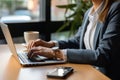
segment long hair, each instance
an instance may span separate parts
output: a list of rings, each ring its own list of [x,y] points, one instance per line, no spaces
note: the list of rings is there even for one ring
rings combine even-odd
[[[100,14],[99,15],[99,20],[102,22],[104,22],[106,18],[108,12],[111,5],[114,1],[118,1],[116,0],[105,0],[105,4]]]

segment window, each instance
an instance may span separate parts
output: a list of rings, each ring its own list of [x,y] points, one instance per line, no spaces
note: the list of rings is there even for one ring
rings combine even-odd
[[[0,0],[0,15],[1,21],[6,22],[12,22],[12,23],[16,22],[20,22],[35,21],[39,21],[39,13],[40,13],[39,9],[39,5],[40,1],[38,0]]]
[[[23,31],[28,30],[39,30],[43,36],[43,39],[48,40],[50,40],[51,34],[52,33],[53,33],[64,23],[62,22],[66,19],[64,19],[64,15],[65,9],[61,9],[56,7],[56,5],[60,5],[67,4],[71,1],[75,1],[73,0],[0,0],[0,21],[2,21],[8,24],[11,29],[12,36],[14,37],[18,37],[23,36]],[[0,38],[4,38],[3,35],[0,34]],[[54,28],[50,29],[52,28],[48,26],[52,26]],[[40,27],[43,26],[45,27]],[[47,27],[47,31],[46,29]]]
[[[65,13],[65,9],[56,7],[58,5],[66,5],[70,3],[74,3],[74,0],[51,0],[51,21],[64,21],[65,20],[65,16],[67,16],[71,14],[72,12],[73,11],[68,11],[66,15],[64,15]],[[66,31],[62,32],[59,32],[55,33],[57,32],[51,34],[51,40],[65,40],[72,36],[72,34],[70,37],[69,32],[70,31]]]
[[[60,5],[64,5],[69,3],[75,0],[48,0],[50,1],[46,0],[0,0],[0,17],[1,21],[6,22],[14,23],[15,22],[23,22],[38,21],[43,21],[47,20],[44,18],[49,15],[51,19],[51,21],[62,21],[66,19],[64,17],[65,9],[61,9],[55,6]],[[48,7],[51,7],[49,8],[50,10],[51,8],[50,13],[51,14],[47,13],[44,12],[48,11]],[[50,6],[46,6],[46,4],[51,4]],[[47,3],[47,2],[51,2],[52,3]],[[70,14],[69,12],[68,15]]]
[[[59,5],[65,5],[69,3],[74,3],[74,0],[51,0],[51,21],[62,21],[66,19],[64,17],[65,9],[62,9],[55,6]],[[68,11],[67,15],[70,15],[72,12],[73,11]]]

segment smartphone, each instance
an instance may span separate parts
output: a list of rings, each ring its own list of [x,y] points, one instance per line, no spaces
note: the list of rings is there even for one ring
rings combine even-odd
[[[64,78],[68,77],[72,72],[73,74],[73,68],[71,67],[58,67],[56,68],[51,71],[47,73],[47,77],[56,78]]]

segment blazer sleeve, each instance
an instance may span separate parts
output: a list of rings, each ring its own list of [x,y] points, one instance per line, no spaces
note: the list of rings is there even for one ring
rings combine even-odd
[[[100,38],[98,42],[97,44],[96,42],[97,46],[95,50],[81,49],[67,49],[67,57],[69,62],[80,63],[92,64],[104,66],[110,63],[114,64],[116,63],[116,64],[120,64],[120,63],[117,63],[115,62],[119,60],[120,56],[119,52],[120,50],[120,1],[118,2],[116,2],[112,4],[108,13],[108,15],[106,19],[105,23],[103,23],[103,27],[100,32],[101,36],[102,37],[97,37]],[[77,45],[77,42],[79,45],[78,41],[74,43]]]

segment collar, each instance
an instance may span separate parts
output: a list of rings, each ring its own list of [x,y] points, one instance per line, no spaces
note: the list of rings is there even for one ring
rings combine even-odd
[[[93,11],[93,7],[91,7],[89,14],[89,16],[99,15],[99,12],[100,14],[102,10],[105,3],[105,1],[102,1],[102,2],[99,6],[95,11]]]

